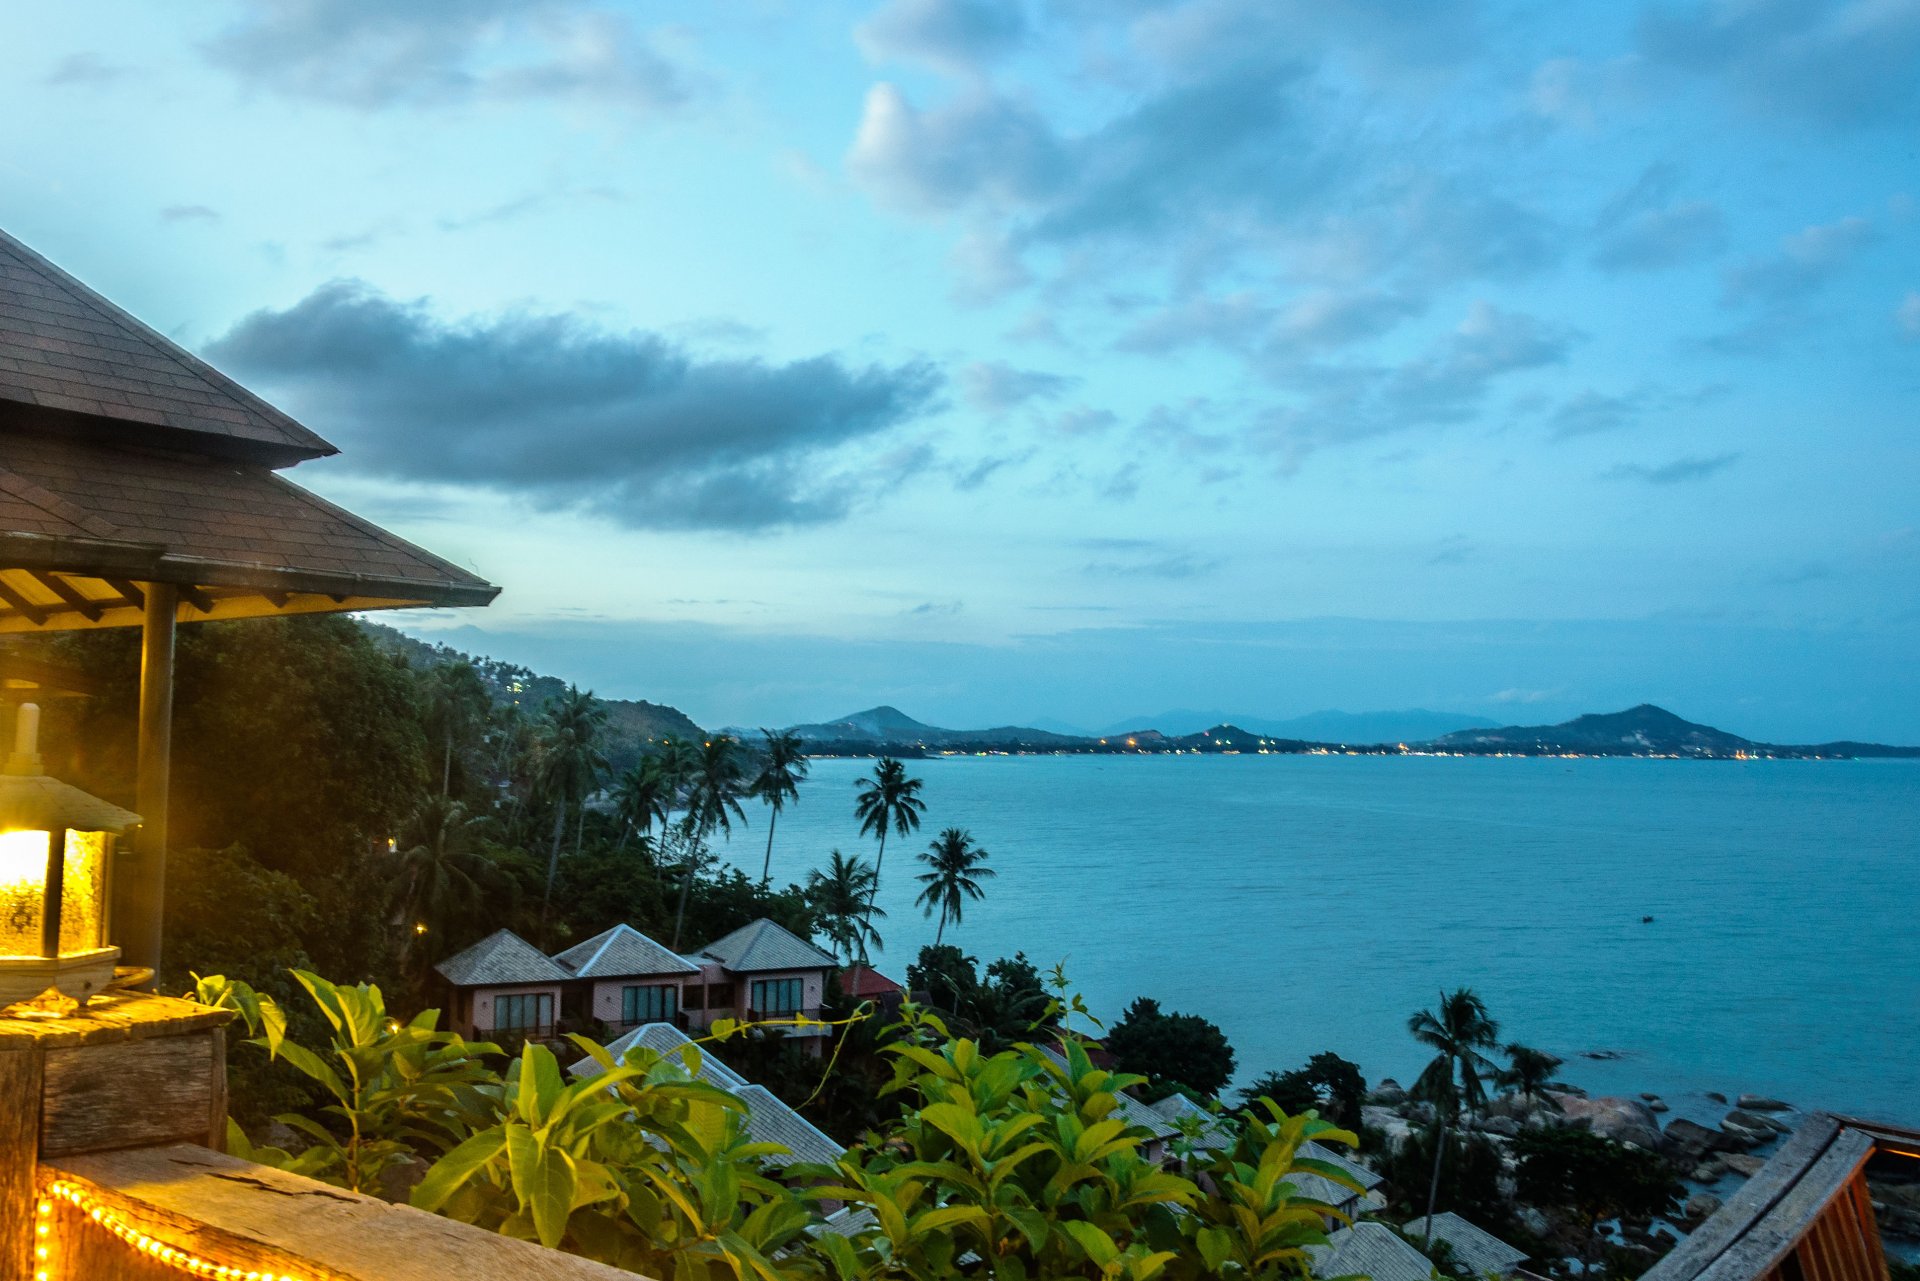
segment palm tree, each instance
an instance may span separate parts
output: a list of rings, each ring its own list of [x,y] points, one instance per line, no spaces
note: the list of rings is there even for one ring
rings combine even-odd
[[[672,948],[679,949],[687,901],[704,852],[704,842],[716,829],[730,835],[733,819],[745,820],[740,800],[748,791],[737,740],[719,734],[705,742],[690,758],[691,769],[686,779],[685,812],[682,824],[689,841],[687,861],[677,910]]]
[[[1558,1084],[1552,1078],[1555,1069],[1562,1065],[1563,1060],[1549,1053],[1515,1042],[1504,1046],[1504,1052],[1510,1061],[1508,1067],[1498,1073],[1496,1079],[1499,1085],[1514,1090],[1530,1103],[1542,1104],[1555,1111],[1560,1110],[1558,1104],[1544,1095],[1543,1091]]]
[[[868,899],[868,912],[871,916],[884,861],[884,852],[889,826],[903,836],[918,828],[925,804],[918,796],[923,780],[907,778],[901,761],[884,756],[878,762],[871,780],[857,780],[856,815],[861,821],[861,835],[876,834],[880,843]]]
[[[969,832],[958,828],[947,828],[917,858],[931,869],[917,878],[924,886],[916,901],[930,918],[938,907],[940,919],[934,946],[939,946],[949,919],[956,924],[961,922],[964,901],[968,898],[978,901],[984,898],[984,891],[978,880],[997,876],[995,871],[984,866],[989,854],[973,842]]]
[[[1439,1178],[1448,1124],[1463,1106],[1475,1112],[1485,1103],[1486,1095],[1482,1077],[1497,1072],[1497,1066],[1480,1052],[1497,1044],[1498,1024],[1489,1015],[1484,1001],[1469,988],[1459,988],[1450,993],[1442,992],[1436,1011],[1421,1010],[1408,1018],[1408,1030],[1416,1040],[1437,1052],[1417,1079],[1411,1093],[1434,1104],[1438,1120],[1434,1162],[1426,1219],[1427,1248],[1431,1244]]]
[[[584,809],[584,800],[592,794],[608,764],[599,747],[608,713],[592,694],[571,686],[548,706],[542,730],[535,778],[536,792],[554,806],[554,818],[541,921],[545,932],[569,804]]]
[[[771,809],[765,859],[763,865],[763,883],[770,881],[770,864],[775,825],[779,814],[788,800],[798,801],[797,785],[807,777],[809,766],[800,738],[796,734],[762,728],[766,755],[749,789],[750,794],[763,801]]]
[[[809,873],[806,890],[808,901],[821,923],[821,928],[838,951],[844,948],[849,964],[868,962],[868,946],[881,947],[882,940],[871,924],[869,912],[885,917],[885,909],[869,908],[872,885],[876,875],[874,868],[857,857],[850,859],[836,849],[831,851],[828,871],[813,870]]]
[[[424,935],[442,936],[452,933],[451,927],[476,912],[486,891],[501,879],[494,861],[474,848],[474,838],[486,820],[472,815],[462,803],[438,794],[426,797],[402,829],[392,894],[392,913],[405,930],[403,951],[410,952],[416,939]]]
[[[438,740],[443,752],[441,794],[449,795],[456,739],[464,740],[486,724],[491,705],[491,698],[478,672],[466,658],[458,658],[441,662],[427,672],[424,684],[426,726],[430,739]]]
[[[616,782],[613,793],[615,815],[621,824],[620,849],[631,835],[637,833],[644,837],[651,832],[656,822],[664,828],[676,801],[677,781],[673,776],[673,767],[664,763],[661,755],[649,755]]]

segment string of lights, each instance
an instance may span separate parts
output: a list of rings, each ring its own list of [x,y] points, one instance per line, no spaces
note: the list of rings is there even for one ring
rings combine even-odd
[[[56,1199],[72,1206],[83,1215],[137,1251],[186,1275],[220,1281],[303,1281],[291,1275],[216,1262],[153,1237],[98,1200],[79,1185],[66,1180],[55,1180],[48,1185],[37,1207],[35,1247],[36,1269],[33,1281],[69,1281],[54,1272],[52,1222]]]

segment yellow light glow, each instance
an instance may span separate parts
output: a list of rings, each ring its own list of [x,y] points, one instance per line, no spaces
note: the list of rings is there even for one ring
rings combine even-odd
[[[60,1179],[50,1184],[38,1207],[41,1216],[50,1216],[53,1208],[51,1198],[64,1201],[137,1251],[188,1275],[224,1281],[301,1281],[290,1275],[220,1263],[169,1244],[150,1235],[98,1202],[77,1184]],[[35,1281],[52,1281],[51,1269],[43,1268],[36,1272]],[[39,1246],[39,1256],[43,1261],[49,1257],[47,1246]]]
[[[33,956],[41,954],[48,832],[33,830],[18,830],[0,834],[0,955]],[[72,955],[102,946],[101,914],[105,903],[107,834],[100,832],[68,831],[64,854],[60,944],[61,955]]]

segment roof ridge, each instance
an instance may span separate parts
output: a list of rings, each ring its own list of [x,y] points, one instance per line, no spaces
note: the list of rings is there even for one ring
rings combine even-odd
[[[619,936],[619,931],[626,927],[623,921],[604,931],[605,939],[591,957],[574,972],[581,976],[586,976]]]
[[[290,447],[307,449],[313,457],[339,454],[339,448],[232,378],[156,330],[20,240],[0,228],[0,245],[29,267],[39,271],[116,330],[127,333],[188,374],[213,381],[219,390],[232,396],[245,407],[265,416],[277,430],[307,436],[309,445],[290,440],[280,442]]]

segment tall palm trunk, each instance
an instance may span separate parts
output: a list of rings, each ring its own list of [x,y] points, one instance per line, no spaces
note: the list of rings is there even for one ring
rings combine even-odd
[[[443,756],[443,766],[442,797],[450,795],[450,783],[452,744],[453,733],[449,727],[445,737]]]
[[[550,854],[541,913],[541,930],[543,941],[546,942],[552,892],[557,874],[557,867],[564,830],[566,811],[565,802],[561,800],[557,802],[551,841]]]
[[[676,953],[680,949],[683,924],[691,886],[698,867],[699,844],[696,838],[690,845],[686,862],[686,868],[677,906],[672,948]]]
[[[779,810],[775,808],[770,811],[769,818],[769,828],[766,849],[765,859],[763,863],[763,883],[770,882],[770,869],[771,851]]]
[[[1448,1121],[1444,1111],[1440,1117],[1429,1196],[1427,1207],[1425,1241],[1422,1252],[1430,1252],[1433,1236],[1434,1217],[1436,1210],[1438,1185],[1446,1138]]]
[[[883,866],[887,833],[883,824],[880,831],[880,842],[874,870],[873,882],[869,892],[865,913],[863,917],[863,925],[869,925],[874,904],[880,882],[881,870]]]
[[[947,911],[943,908],[940,917],[936,933],[936,941],[934,947],[940,947],[943,936],[945,924],[947,923],[948,917]]]

